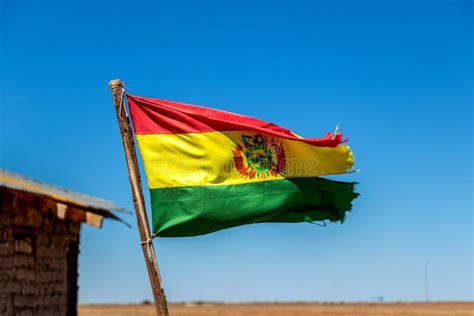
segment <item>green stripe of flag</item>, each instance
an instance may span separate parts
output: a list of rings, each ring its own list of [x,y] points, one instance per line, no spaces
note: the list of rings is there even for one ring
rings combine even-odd
[[[224,186],[199,186],[157,189],[151,189],[153,228],[154,236],[171,237],[196,236],[235,226],[261,222],[309,222],[326,220],[335,221],[344,221],[345,213],[351,210],[353,201],[358,195],[354,190],[355,183],[334,181],[321,178],[295,178],[293,179],[275,180],[245,184]]]

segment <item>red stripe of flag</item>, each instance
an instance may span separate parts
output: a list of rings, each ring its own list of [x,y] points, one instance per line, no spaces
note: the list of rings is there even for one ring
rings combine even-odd
[[[342,134],[332,135],[332,133],[328,133],[322,138],[311,138],[307,139],[297,137],[289,130],[274,124],[250,117],[213,109],[170,101],[134,96],[127,94],[127,99],[131,114],[135,132],[137,135],[142,134],[171,134],[194,133],[222,131],[252,131],[283,138],[301,141],[312,145],[324,147],[334,147],[338,145],[342,142]]]

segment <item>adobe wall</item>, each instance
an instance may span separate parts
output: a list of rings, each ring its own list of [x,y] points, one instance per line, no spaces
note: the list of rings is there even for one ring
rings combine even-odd
[[[55,204],[49,206],[37,198],[0,187],[0,315],[12,316],[43,315],[75,315],[77,300],[77,261],[80,227],[80,223],[71,222],[60,219],[48,207],[52,208]]]

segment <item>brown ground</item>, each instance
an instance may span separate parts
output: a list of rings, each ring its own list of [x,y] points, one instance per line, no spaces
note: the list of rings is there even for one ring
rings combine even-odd
[[[474,316],[474,302],[453,302],[451,303],[397,303],[375,304],[364,303],[348,304],[235,304],[170,305],[170,316],[241,316],[246,315],[267,316],[301,316],[305,315],[318,316],[404,316]],[[154,315],[154,305],[79,305],[79,316],[150,316]]]

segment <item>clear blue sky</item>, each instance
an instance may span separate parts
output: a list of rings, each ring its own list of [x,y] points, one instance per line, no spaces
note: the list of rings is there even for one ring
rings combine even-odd
[[[359,172],[341,178],[359,181],[358,191],[362,194],[345,223],[323,227],[307,224],[260,224],[236,228],[196,238],[160,239],[154,241],[169,301],[196,300],[246,301],[251,300],[366,300],[382,295],[388,300],[423,300],[423,266],[429,260],[430,296],[433,300],[473,300],[473,245],[472,184],[473,132],[472,3],[455,1],[308,2],[296,4],[281,2],[189,2],[163,3],[115,1],[105,2],[4,1],[0,3],[1,167],[84,193],[110,199],[132,210],[131,196],[119,132],[107,82],[117,77],[125,81],[130,93],[208,106],[261,118],[285,126],[304,136],[318,137],[340,124],[356,156]],[[126,218],[135,228],[108,221],[101,230],[83,227],[80,257],[79,302],[135,302],[152,298],[133,215]]]

